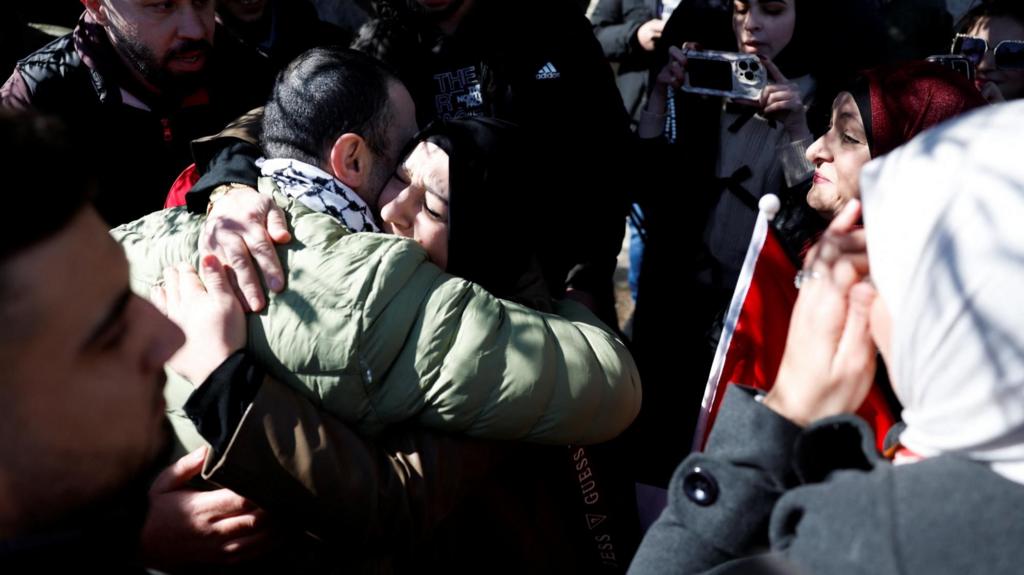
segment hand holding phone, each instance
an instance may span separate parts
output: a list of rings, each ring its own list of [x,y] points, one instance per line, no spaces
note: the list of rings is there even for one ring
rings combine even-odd
[[[950,69],[962,75],[970,81],[974,83],[976,75],[976,68],[974,64],[968,57],[958,54],[944,54],[942,55],[935,55],[927,57],[926,60]]]
[[[776,65],[769,59],[761,56],[761,60],[772,81],[765,86],[761,93],[759,100],[762,115],[776,120],[783,124],[793,141],[810,138],[811,134],[806,119],[806,111],[799,85],[785,77]]]
[[[684,50],[685,61],[684,80],[681,86],[682,90],[693,93],[725,97],[733,99],[759,100],[763,89],[767,84],[768,76],[764,65],[756,55],[714,51]]]
[[[669,59],[668,63],[663,67],[657,77],[657,82],[678,90],[681,87],[684,81],[689,63],[687,54],[699,47],[696,43],[684,43],[682,47],[670,46],[668,51]]]

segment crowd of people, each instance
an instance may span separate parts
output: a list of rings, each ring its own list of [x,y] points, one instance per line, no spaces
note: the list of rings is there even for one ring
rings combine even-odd
[[[32,219],[8,227],[0,254],[0,353],[10,371],[0,391],[0,567],[5,572],[202,573],[495,572],[504,573],[1017,573],[1024,526],[1013,503],[1024,495],[1024,308],[1013,295],[1024,275],[1024,167],[1015,157],[1017,130],[1024,130],[1024,26],[1024,5],[1016,0],[596,0],[68,0],[48,14],[19,5],[1,27],[0,144],[14,211]],[[634,316],[623,326],[616,316],[613,277],[627,231]]]

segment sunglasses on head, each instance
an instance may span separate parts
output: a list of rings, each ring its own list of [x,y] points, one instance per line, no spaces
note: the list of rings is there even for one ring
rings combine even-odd
[[[951,50],[951,54],[959,54],[965,56],[976,66],[980,65],[986,54],[991,50],[994,56],[996,68],[1004,70],[1024,70],[1024,41],[1012,40],[1005,40],[996,45],[994,49],[990,49],[987,41],[978,37],[962,34],[956,34]]]

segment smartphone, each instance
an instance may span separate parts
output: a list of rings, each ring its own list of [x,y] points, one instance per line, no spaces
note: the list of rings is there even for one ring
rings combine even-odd
[[[687,51],[686,77],[681,89],[688,92],[738,99],[755,100],[759,98],[762,90],[767,83],[767,72],[757,55],[710,51]]]
[[[950,54],[934,55],[926,58],[927,61],[941,65],[954,71],[962,75],[971,82],[975,81],[976,69],[972,61],[968,58],[962,55]]]

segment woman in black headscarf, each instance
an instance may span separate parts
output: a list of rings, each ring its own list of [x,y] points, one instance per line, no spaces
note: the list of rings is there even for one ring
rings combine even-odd
[[[531,183],[524,139],[515,124],[483,117],[433,122],[415,138],[380,199],[383,230],[412,239],[423,245],[431,261],[451,274],[475,282],[493,295],[548,313],[564,314],[577,304],[555,301],[543,279],[536,255],[551,240],[540,223],[545,199],[537,195]],[[479,518],[459,521],[456,528],[471,527],[460,535],[460,555],[492,548],[472,542],[473,537],[495,540],[490,528],[481,530],[479,525],[498,525],[509,530],[508,541],[516,547],[515,553],[533,559],[550,555],[544,570],[567,572],[619,572],[640,542],[631,475],[621,461],[621,445],[611,443],[595,446],[563,448],[532,447],[509,454],[501,483],[509,490],[500,497],[486,497],[474,511]],[[600,526],[586,522],[584,511],[604,516]]]
[[[523,144],[518,128],[511,123],[487,118],[474,118],[465,120],[435,121],[419,134],[381,197],[383,227],[386,231],[415,239],[426,249],[432,261],[452,274],[473,281],[500,298],[513,300],[543,311],[550,310],[550,298],[537,265],[536,253],[543,240],[542,231],[532,224],[543,207],[529,184]]]

